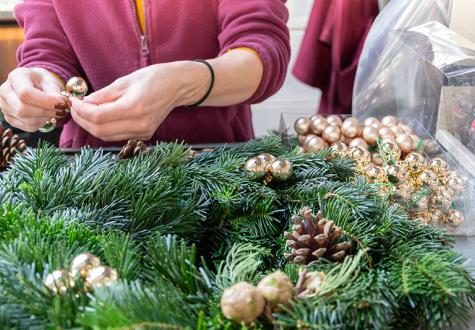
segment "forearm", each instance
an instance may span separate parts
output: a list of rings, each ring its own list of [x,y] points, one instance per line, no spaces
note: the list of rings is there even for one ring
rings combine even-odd
[[[215,73],[215,82],[211,93],[201,106],[225,106],[242,103],[251,98],[258,88],[263,76],[263,65],[261,60],[258,55],[246,50],[235,49],[219,57],[208,61],[211,65]],[[211,75],[209,70],[204,64],[197,62],[182,62],[178,69],[182,73],[180,76],[181,83],[179,105],[187,105],[195,103],[201,99],[206,93],[211,83]]]

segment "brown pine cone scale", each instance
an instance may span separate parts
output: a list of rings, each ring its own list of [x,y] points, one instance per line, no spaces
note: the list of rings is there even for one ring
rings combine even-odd
[[[342,261],[352,247],[352,243],[349,241],[338,242],[342,237],[342,228],[335,226],[334,222],[323,218],[321,211],[315,216],[310,208],[305,208],[300,212],[300,216],[296,216],[292,217],[293,226],[292,227],[292,232],[284,232],[287,239],[286,244],[290,249],[291,253],[285,253],[285,257],[290,261],[297,264],[308,264],[316,262],[321,258],[336,262]]]
[[[17,135],[13,133],[13,131],[9,128],[5,130],[1,125],[0,127],[0,135],[1,133],[0,142],[1,153],[0,156],[0,168],[6,168],[10,164],[12,159],[17,153],[17,152],[22,153],[26,150],[26,142]]]

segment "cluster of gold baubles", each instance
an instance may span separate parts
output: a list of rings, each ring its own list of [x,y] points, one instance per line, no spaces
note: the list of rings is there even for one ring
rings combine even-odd
[[[363,123],[353,117],[349,117],[343,120],[339,115],[332,115],[325,117],[319,115],[315,115],[309,118],[305,117],[298,118],[293,126],[298,136],[299,142],[305,152],[317,152],[331,146],[339,150],[346,149],[353,147],[358,147],[368,150],[378,145],[378,141],[389,142],[396,144],[404,155],[414,151],[421,140],[413,131],[410,127],[401,122],[395,116],[385,116],[381,121],[374,117],[367,118]],[[378,151],[371,152],[371,161],[377,165],[382,165],[383,162]]]
[[[287,275],[280,270],[265,277],[255,286],[247,282],[240,282],[224,290],[220,303],[223,314],[226,318],[232,320],[237,323],[247,325],[252,324],[258,317],[264,316],[272,320],[272,312],[278,311],[282,307],[288,307],[293,299],[306,298],[314,296],[318,294],[326,277],[325,273],[313,271],[309,273],[305,268],[301,268],[298,281],[295,288]]]
[[[257,181],[265,180],[265,182],[269,183],[275,180],[279,182],[287,181],[293,174],[293,168],[291,163],[287,160],[279,159],[272,155],[268,153],[263,153],[255,157],[250,158],[245,164],[244,167],[250,178]]]
[[[44,285],[50,290],[55,293],[63,293],[75,287],[79,280],[84,286],[84,290],[92,290],[104,286],[109,286],[118,279],[117,271],[107,266],[101,265],[99,258],[89,253],[84,253],[75,257],[72,262],[69,271],[63,269],[53,271],[52,273],[48,274],[44,281]]]

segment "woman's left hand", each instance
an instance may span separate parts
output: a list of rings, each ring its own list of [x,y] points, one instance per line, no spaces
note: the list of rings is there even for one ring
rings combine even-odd
[[[105,141],[118,141],[132,139],[149,140],[173,108],[192,103],[206,92],[210,77],[208,69],[201,64],[193,62],[173,62],[154,65],[144,68],[118,79],[110,85],[88,96],[83,100],[72,98],[71,116],[78,124],[92,135]]]

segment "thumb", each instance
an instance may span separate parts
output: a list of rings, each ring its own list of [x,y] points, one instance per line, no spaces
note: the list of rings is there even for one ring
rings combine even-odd
[[[117,84],[114,83],[101,89],[89,95],[84,98],[84,101],[98,105],[100,104],[113,102],[114,101],[118,99],[123,93],[123,89]]]
[[[41,78],[41,88],[45,93],[50,94],[59,94],[64,88],[64,83],[60,77],[55,74],[51,72],[46,72],[48,73],[43,74]]]

